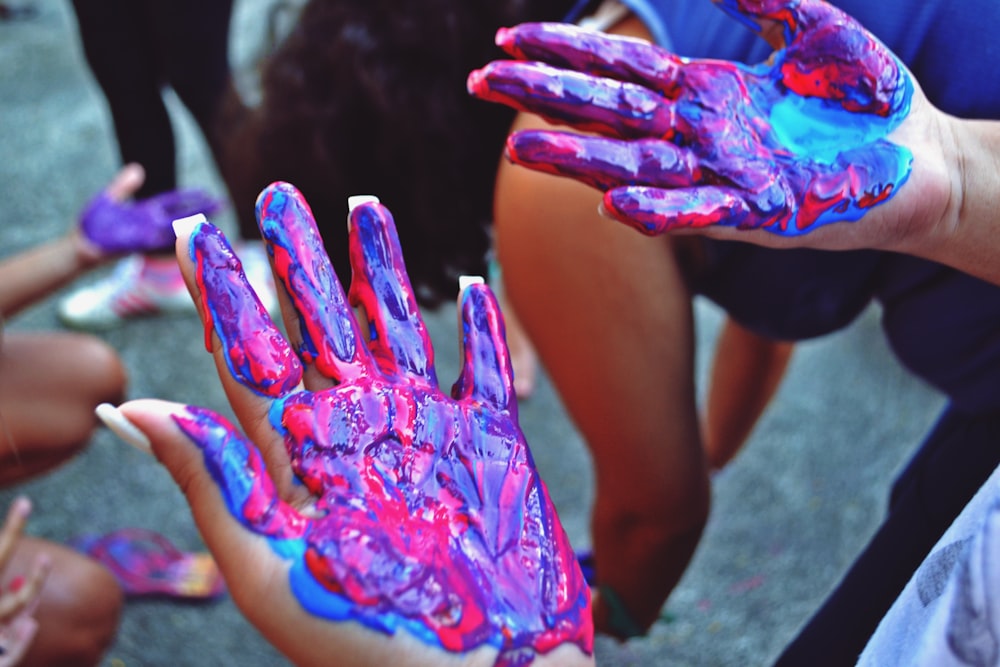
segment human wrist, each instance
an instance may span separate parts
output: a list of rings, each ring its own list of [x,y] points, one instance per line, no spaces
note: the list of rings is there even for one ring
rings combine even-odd
[[[65,238],[70,259],[70,264],[76,271],[81,273],[96,267],[107,260],[107,256],[95,245],[88,240],[78,229],[73,229]]]
[[[961,201],[956,214],[958,231],[966,233],[979,233],[996,219],[998,199],[1000,195],[1000,121],[957,121],[960,145]]]
[[[934,225],[923,243],[924,252],[915,253],[1000,284],[1000,244],[997,240],[998,222],[997,212],[1000,201],[1000,123],[994,121],[966,120],[947,117],[947,132],[951,143],[946,142],[945,159],[953,178],[952,193],[944,215],[938,224]]]

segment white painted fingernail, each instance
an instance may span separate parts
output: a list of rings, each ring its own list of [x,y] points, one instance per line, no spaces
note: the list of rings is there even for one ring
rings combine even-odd
[[[320,511],[314,503],[304,507],[299,510],[299,514],[304,517],[312,519],[321,518],[327,514]]]
[[[204,214],[198,213],[193,215],[177,219],[172,222],[172,226],[176,237],[180,237],[185,234],[189,233],[199,224],[208,222]]]
[[[469,286],[477,284],[485,284],[485,279],[480,276],[461,275],[458,280],[460,293],[464,292]]]
[[[130,421],[125,416],[118,408],[108,403],[102,403],[95,408],[95,413],[102,422],[122,440],[143,452],[152,455],[151,443],[144,433],[140,430]]]
[[[366,203],[378,203],[380,202],[379,198],[373,195],[357,195],[348,197],[348,207],[349,211],[352,211],[359,206]]]

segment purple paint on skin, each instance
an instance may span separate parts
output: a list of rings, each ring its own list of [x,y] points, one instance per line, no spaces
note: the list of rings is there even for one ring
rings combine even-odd
[[[202,448],[206,466],[222,491],[228,508],[243,524],[273,540],[286,541],[300,539],[305,532],[307,521],[293,508],[280,500],[259,451],[241,435],[229,421],[209,410],[187,406],[188,416],[175,416],[174,421],[188,437]]]
[[[414,377],[433,385],[437,384],[433,362],[433,347],[419,311],[414,293],[407,275],[392,216],[387,209],[379,204],[369,204],[355,209],[351,216],[352,228],[358,231],[350,236],[351,262],[358,276],[352,283],[350,291],[350,302],[369,313],[372,336],[381,343],[373,348],[374,356],[383,372],[404,377]]]
[[[526,131],[512,135],[506,152],[512,161],[548,173],[568,176],[605,191],[604,209],[649,235],[675,228],[720,225],[763,229],[789,237],[806,233],[825,223],[858,220],[869,208],[889,199],[908,178],[913,155],[884,138],[907,116],[914,85],[898,60],[853,19],[820,0],[780,1],[719,0],[721,7],[758,30],[762,21],[776,21],[785,27],[786,46],[767,63],[753,68],[725,61],[682,59],[641,40],[605,35],[562,24],[527,24],[497,32],[497,43],[514,57],[545,62],[497,61],[469,76],[469,90],[475,95],[607,136],[583,137],[564,132]]]
[[[369,355],[347,299],[332,267],[325,257],[322,240],[307,202],[293,186],[283,183],[276,183],[264,190],[258,198],[256,209],[259,225],[276,269],[283,278],[296,312],[309,315],[300,318],[301,345],[298,352],[307,363],[314,363],[322,374],[341,380],[351,379],[367,371]]]
[[[464,368],[449,397],[439,389],[433,367],[433,349],[407,278],[392,217],[380,204],[364,204],[351,212],[350,250],[354,276],[348,303],[319,241],[314,221],[298,191],[286,184],[274,184],[258,199],[258,216],[279,275],[299,313],[308,355],[335,385],[328,389],[280,393],[270,408],[271,423],[284,440],[293,473],[315,497],[320,517],[304,519],[282,505],[261,470],[258,452],[222,420],[200,411],[180,425],[200,447],[233,512],[248,528],[268,537],[276,551],[292,561],[290,587],[306,610],[328,619],[357,621],[387,634],[402,628],[431,645],[458,652],[491,645],[499,651],[496,665],[517,666],[568,642],[591,654],[593,637],[589,591],[519,427],[510,366],[499,309],[491,292],[482,284],[466,289],[462,304]],[[274,374],[273,351],[287,348],[270,337],[244,349],[238,342],[259,337],[260,325],[245,283],[231,280],[232,266],[217,260],[198,263],[203,293],[223,303],[209,306],[228,348],[258,360],[244,366]],[[200,232],[195,257],[226,258],[219,235]],[[370,320],[371,339],[364,341],[350,308],[359,305]],[[285,516],[294,524],[291,532],[260,516]]]
[[[160,194],[140,201],[124,202],[114,200],[105,192],[101,192],[88,203],[80,217],[80,228],[86,238],[105,253],[148,252],[172,248],[175,240],[172,224],[174,220],[200,213],[209,215],[220,208],[219,202],[201,190],[177,190]]]
[[[301,381],[302,369],[300,362],[256,295],[250,287],[239,260],[221,231],[207,223],[200,223],[192,231],[189,244],[189,253],[196,266],[195,274],[206,319],[206,348],[211,351],[211,337],[214,332],[220,340],[232,376],[242,384],[265,396],[277,397],[288,393]]]

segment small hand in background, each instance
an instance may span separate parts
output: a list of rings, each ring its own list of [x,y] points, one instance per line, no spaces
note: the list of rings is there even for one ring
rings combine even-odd
[[[38,629],[37,621],[32,617],[50,568],[48,559],[41,555],[34,563],[30,572],[25,575],[18,574],[12,577],[5,571],[31,511],[31,502],[22,497],[15,500],[9,509],[0,536],[0,572],[8,583],[0,595],[0,667],[10,667],[17,664],[29,647]]]
[[[80,214],[79,231],[89,253],[95,261],[103,257],[127,253],[164,251],[172,249],[175,239],[172,221],[199,213],[210,215],[221,208],[221,203],[200,189],[180,189],[162,193],[137,201],[130,200],[145,182],[145,172],[140,165],[133,163],[123,167],[108,186],[89,201]]]

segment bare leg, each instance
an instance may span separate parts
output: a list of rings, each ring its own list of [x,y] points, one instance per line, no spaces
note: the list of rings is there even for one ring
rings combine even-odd
[[[499,170],[495,211],[498,248],[508,295],[594,458],[597,486],[592,528],[598,580],[615,591],[634,620],[644,628],[651,625],[688,564],[702,532],[709,509],[707,467],[699,436],[693,381],[693,320],[689,295],[675,261],[669,239],[650,239],[598,215],[599,193],[574,182],[536,173],[504,163]],[[608,631],[609,608],[599,597],[594,607],[598,630]],[[518,128],[542,124],[537,118],[521,115],[514,125]]]
[[[75,455],[88,441],[96,424],[93,408],[102,401],[120,402],[125,389],[125,372],[116,353],[97,338],[80,334],[7,332],[0,350],[0,414],[4,420],[0,453],[0,483],[7,484],[47,471]],[[12,560],[3,573],[4,586],[17,575],[26,573],[40,552],[47,554],[53,564],[34,615],[39,630],[24,660],[24,665],[96,665],[115,635],[123,596],[113,576],[99,564],[65,547],[34,538],[21,537]]]
[[[51,560],[52,568],[44,585],[39,603],[33,615],[38,623],[38,631],[22,664],[52,667],[97,665],[111,643],[117,630],[122,603],[122,593],[116,580],[107,570],[97,563],[61,545],[30,537],[22,537],[17,544],[12,560],[3,573],[2,585],[6,587],[15,576],[27,574],[39,553],[45,553]]]
[[[759,336],[727,318],[720,333],[714,357],[704,418],[704,442],[709,465],[712,470],[721,469],[734,457],[744,443],[773,396],[783,377],[794,348],[792,343],[770,340]]]
[[[99,339],[81,334],[6,332],[0,350],[0,415],[2,419],[0,445],[0,484],[8,484],[49,470],[73,456],[87,443],[97,422],[92,410],[102,401],[120,402],[124,391],[126,374],[116,353]]]

